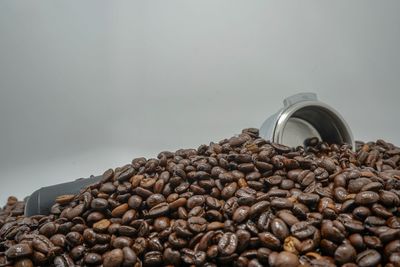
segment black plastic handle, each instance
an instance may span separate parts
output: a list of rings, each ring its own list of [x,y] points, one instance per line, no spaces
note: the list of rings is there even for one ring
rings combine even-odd
[[[61,195],[70,194],[78,194],[82,188],[95,183],[101,180],[103,176],[92,177],[79,179],[74,181],[41,188],[30,195],[26,203],[25,208],[25,216],[42,215],[48,215],[52,206],[55,202],[56,198]]]

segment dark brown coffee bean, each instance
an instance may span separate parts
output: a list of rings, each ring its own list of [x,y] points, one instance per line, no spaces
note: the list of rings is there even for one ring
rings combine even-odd
[[[49,222],[40,227],[39,232],[39,233],[48,237],[50,237],[56,233],[57,231],[57,226],[56,224],[52,222]]]
[[[229,255],[233,254],[236,250],[238,244],[238,240],[237,236],[233,233],[229,233],[230,232],[223,234],[223,235],[219,241],[218,244],[218,251],[223,255]]]
[[[53,263],[55,267],[71,267],[75,266],[73,261],[69,255],[63,254],[62,255],[55,257]]]
[[[32,247],[27,244],[23,243],[19,244],[17,244],[9,248],[5,253],[5,254],[8,258],[12,259],[30,256],[33,252]]]
[[[287,225],[291,227],[294,224],[299,222],[298,218],[295,216],[290,212],[286,210],[282,210],[276,214],[278,215],[277,216],[284,221]]]
[[[308,186],[315,181],[315,174],[309,170],[303,170],[298,174],[297,179],[296,179],[299,184],[303,187],[307,187]]]
[[[61,195],[56,198],[56,202],[62,205],[63,205],[70,203],[73,199],[74,201],[75,195]]]
[[[183,254],[181,257],[183,262],[187,264],[198,266],[203,266],[206,260],[206,253],[203,251],[195,251],[185,248],[181,250]]]
[[[78,205],[70,209],[66,212],[65,213],[65,217],[71,220],[76,217],[80,216],[83,212],[85,208],[84,205],[85,204],[78,204]]]
[[[83,243],[83,237],[80,233],[76,232],[70,232],[66,235],[66,239],[67,243],[71,246],[75,246],[80,245]]]
[[[273,250],[277,250],[281,247],[281,243],[280,240],[271,233],[267,232],[263,232],[263,233],[258,234],[259,239],[262,245],[268,248]]]
[[[160,232],[166,229],[170,226],[170,219],[167,217],[157,217],[154,221],[153,225],[156,231],[159,232]]]
[[[112,223],[108,220],[106,219],[102,219],[104,220],[101,220],[93,224],[93,229],[97,232],[106,232],[108,228],[111,224]]]
[[[365,191],[358,193],[355,197],[355,203],[359,205],[368,205],[376,203],[379,199],[379,195],[375,192],[371,191]]]
[[[122,204],[118,206],[112,210],[112,216],[115,217],[122,217],[122,216],[129,208],[128,204],[127,203],[123,203],[125,204]]]
[[[224,199],[228,199],[234,195],[238,187],[237,183],[235,182],[233,182],[228,184],[222,189],[221,193],[221,197]]]
[[[135,266],[135,265],[137,262],[137,256],[133,250],[128,246],[127,246],[122,249],[124,257],[124,258],[122,266]]]
[[[107,182],[107,183],[102,184],[99,190],[104,193],[108,194],[112,194],[116,189],[116,188],[111,182]]]
[[[276,218],[272,220],[271,225],[271,231],[276,237],[282,241],[288,236],[289,236],[289,230],[287,226],[284,221],[278,218]]]
[[[124,255],[122,249],[116,249],[112,250],[103,255],[103,266],[106,267],[117,267],[121,265],[124,259]]]
[[[188,199],[186,204],[187,208],[191,209],[197,206],[202,206],[205,202],[206,198],[205,200],[204,196],[198,195],[194,195]]]
[[[270,206],[270,202],[263,200],[265,201],[260,201],[251,206],[250,209],[249,213],[250,217],[254,217],[263,212],[267,210]]]
[[[172,248],[166,248],[164,251],[163,256],[163,260],[165,264],[171,264],[169,265],[179,266],[181,261],[180,259],[181,255],[179,252],[179,251],[171,249]]]
[[[377,266],[381,260],[381,256],[376,250],[370,249],[368,250],[366,250],[357,255],[356,259],[356,263],[361,267],[368,267]]]
[[[148,216],[153,218],[168,214],[169,210],[169,205],[165,202],[158,204],[149,210]]]
[[[299,266],[299,262],[298,257],[294,254],[286,251],[282,251],[277,255],[275,260],[274,261],[274,265],[272,266],[287,267],[292,267]]]
[[[306,222],[302,221],[292,225],[290,229],[291,234],[295,237],[302,240],[310,237],[315,233],[316,229],[315,227]]]
[[[236,223],[240,223],[246,220],[248,217],[250,209],[250,207],[246,206],[240,206],[240,207],[236,209],[232,217],[232,218]]]
[[[205,231],[207,228],[207,222],[204,218],[200,217],[199,217],[193,216],[195,217],[190,217],[188,220],[188,228],[193,232],[197,233]]]
[[[81,259],[84,256],[86,248],[84,246],[80,245],[79,245],[75,247],[71,250],[70,255],[72,259],[76,261],[77,260]]]
[[[386,256],[390,256],[393,252],[394,253],[400,252],[400,239],[396,239],[387,244],[384,248],[384,253]]]
[[[133,176],[134,172],[135,172],[133,168],[129,166],[128,168],[127,168],[122,172],[118,175],[117,175],[116,179],[120,182],[123,182],[128,180]]]
[[[347,263],[353,262],[355,260],[356,254],[357,253],[354,247],[349,244],[341,244],[336,250],[334,254],[335,262],[336,262],[341,265]]]
[[[147,252],[144,256],[144,266],[154,267],[159,266],[162,262],[163,257],[161,253],[162,252],[156,251],[149,251],[151,252]]]
[[[379,192],[380,200],[380,201],[384,206],[389,207],[398,207],[400,204],[400,200],[399,196],[392,192],[390,191],[382,190]]]
[[[365,247],[365,246],[362,235],[357,233],[349,236],[348,238],[353,247],[354,247],[359,251],[364,249]]]
[[[319,195],[318,194],[310,193],[301,193],[297,198],[299,202],[300,202],[306,205],[307,206],[315,207],[318,203],[320,199]]]
[[[270,202],[271,207],[278,209],[292,209],[293,207],[293,202],[286,198],[275,198]]]
[[[91,208],[95,210],[100,210],[98,211],[106,210],[108,207],[108,201],[105,199],[100,198],[96,198],[92,200],[91,204]]]
[[[158,204],[162,203],[166,201],[165,197],[161,194],[154,194],[147,198],[146,203],[149,208],[151,208],[157,205]]]
[[[89,265],[98,265],[102,263],[102,259],[101,255],[100,255],[96,253],[87,253],[84,257],[84,263],[88,264]]]

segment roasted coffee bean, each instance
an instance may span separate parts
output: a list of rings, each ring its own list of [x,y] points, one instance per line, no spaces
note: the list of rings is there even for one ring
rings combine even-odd
[[[258,234],[259,239],[262,245],[268,248],[273,250],[277,250],[281,247],[281,243],[280,240],[271,233],[267,232],[263,232],[263,233]]]
[[[84,263],[88,264],[89,265],[98,265],[102,263],[102,259],[101,255],[100,255],[96,253],[87,253],[84,257]]]
[[[286,251],[282,251],[277,255],[275,260],[274,261],[274,265],[272,266],[283,267],[292,267],[299,266],[299,261],[298,257],[294,254]]]
[[[166,202],[162,202],[162,203],[156,205],[152,208],[149,210],[148,215],[150,217],[157,217],[162,215],[166,215],[169,211],[169,206]]]
[[[384,206],[389,207],[398,207],[400,204],[400,200],[399,196],[392,192],[391,191],[381,190],[379,194],[380,198],[380,201]]]
[[[260,201],[251,206],[250,209],[249,213],[250,217],[252,217],[256,216],[270,208],[270,202],[268,201],[262,200],[264,201]]]
[[[56,202],[62,205],[63,205],[67,204],[73,200],[74,200],[75,196],[76,195],[61,195],[56,198]]]
[[[354,247],[349,244],[343,244],[337,248],[334,254],[334,256],[335,262],[341,265],[347,263],[353,262],[355,259],[356,255],[356,251]]]
[[[276,218],[272,220],[271,225],[271,231],[276,237],[282,241],[289,235],[289,230],[287,226],[284,221],[278,218]]]
[[[80,245],[79,245],[75,247],[71,250],[70,255],[72,259],[76,261],[77,260],[81,259],[84,256],[86,248],[84,246]]]
[[[115,249],[108,252],[103,255],[103,266],[106,267],[117,267],[121,265],[124,259],[124,254],[122,249]]]
[[[293,236],[299,239],[305,239],[310,237],[315,233],[316,229],[315,227],[306,222],[302,221],[297,223],[296,223],[291,226],[290,231]]]
[[[133,250],[128,246],[127,246],[122,249],[124,257],[123,264],[121,265],[126,266],[135,266],[135,265],[137,262],[137,256]]]
[[[248,218],[250,209],[250,207],[246,206],[240,206],[240,207],[236,209],[232,217],[232,218],[236,223],[240,223],[244,221]]]
[[[50,237],[56,233],[57,231],[57,226],[56,224],[52,222],[49,222],[40,227],[39,232],[39,233],[48,237]]]
[[[91,204],[91,208],[95,210],[100,210],[98,211],[104,210],[108,208],[108,201],[105,199],[100,198],[96,198],[92,200]]]
[[[356,264],[357,262],[358,266],[363,267],[377,266],[381,260],[382,256],[375,250],[371,249],[367,250],[366,250],[357,255],[356,260]]]
[[[129,208],[128,204],[127,203],[123,203],[125,204],[122,204],[118,206],[113,209],[111,214],[112,214],[113,217],[122,217],[122,216]]]
[[[70,267],[74,266],[74,263],[70,256],[66,254],[62,254],[62,255],[55,257],[53,262],[55,267]]]
[[[163,257],[161,253],[162,252],[156,251],[150,251],[144,255],[144,266],[148,266],[153,267],[158,266],[162,263]]]
[[[218,243],[218,251],[223,255],[230,255],[234,253],[235,252],[238,245],[238,240],[237,236],[233,233],[227,232],[229,233],[225,233],[221,238]]]
[[[291,209],[293,206],[293,202],[286,198],[276,198],[271,201],[270,206],[277,209]]]
[[[11,259],[29,256],[33,253],[32,247],[30,245],[23,243],[19,244],[17,244],[9,248],[5,253],[6,256]]]
[[[355,203],[359,205],[368,205],[376,203],[379,199],[379,195],[375,192],[371,191],[365,191],[358,193],[355,197]]]
[[[190,217],[188,220],[188,228],[192,231],[196,233],[205,231],[207,227],[207,222],[204,218],[200,217],[199,217],[193,216],[195,217]]]

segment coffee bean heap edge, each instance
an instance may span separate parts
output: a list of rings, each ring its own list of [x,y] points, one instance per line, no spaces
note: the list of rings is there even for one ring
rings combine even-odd
[[[291,148],[260,139],[256,128],[243,129],[240,135],[194,149],[182,149],[175,152],[161,152],[156,159],[135,158],[131,164],[104,172],[102,181],[83,189],[79,194],[59,196],[49,215],[23,217],[24,203],[13,197],[9,197],[7,204],[0,212],[0,266],[183,266],[348,266],[400,266],[400,148],[382,140],[367,143],[357,142],[355,153],[349,145],[325,144],[314,138],[305,141],[305,147]]]

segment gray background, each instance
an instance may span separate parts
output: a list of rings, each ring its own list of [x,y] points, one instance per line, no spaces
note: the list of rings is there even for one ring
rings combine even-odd
[[[249,126],[259,127],[264,119],[279,109],[283,98],[296,92],[311,91],[318,93],[320,99],[334,107],[346,118],[358,140],[375,140],[380,137],[400,145],[399,127],[400,41],[400,1],[170,1],[3,1],[0,5],[0,201],[4,203],[6,196],[12,194],[22,197],[42,186],[102,173],[106,168],[126,164],[135,156],[155,157],[159,151],[191,147],[230,136]]]

